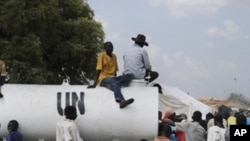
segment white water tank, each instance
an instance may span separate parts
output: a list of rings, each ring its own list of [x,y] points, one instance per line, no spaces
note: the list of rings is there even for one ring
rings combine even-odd
[[[19,130],[23,135],[25,141],[36,141],[40,140],[47,141],[55,141],[56,131],[56,122],[62,117],[63,111],[66,105],[73,105],[77,108],[78,116],[75,121],[80,131],[81,137],[86,141],[110,141],[114,140],[119,141],[138,141],[143,138],[150,140],[153,140],[157,134],[158,124],[158,90],[154,87],[138,87],[138,86],[122,88],[122,93],[126,99],[131,98],[135,99],[134,103],[122,109],[119,108],[119,104],[115,102],[113,92],[103,87],[97,87],[93,89],[87,89],[87,86],[77,85],[70,85],[66,84],[60,85],[37,85],[15,84],[5,84],[2,88],[2,92],[5,97],[0,99],[0,137],[6,137],[8,133],[7,129],[7,125],[10,120],[14,119],[19,122]]]

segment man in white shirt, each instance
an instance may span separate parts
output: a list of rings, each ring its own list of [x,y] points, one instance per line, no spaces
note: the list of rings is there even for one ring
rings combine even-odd
[[[77,117],[77,112],[75,107],[73,106],[67,106],[64,111],[65,113],[65,118],[60,120],[57,122],[56,131],[56,141],[83,141],[83,140],[80,136],[79,130],[78,129],[74,121]]]
[[[226,130],[223,124],[223,118],[221,114],[217,114],[214,118],[214,126],[211,126],[208,130],[207,137],[207,141],[225,141],[225,132]]]
[[[202,113],[199,111],[195,111],[193,114],[192,119],[194,120],[191,122],[178,122],[180,123],[176,122],[175,124],[176,128],[176,131],[182,131],[184,132],[186,137],[186,141],[205,141],[206,136],[206,132],[204,127],[202,127],[200,123],[201,123],[202,119]]]
[[[146,41],[146,37],[142,34],[138,34],[136,38],[130,38],[134,41],[134,45],[126,50],[124,53],[123,57],[124,63],[124,72],[122,73],[127,74],[131,73],[134,75],[135,79],[144,79],[149,81],[150,82],[151,82],[157,78],[159,74],[156,72],[151,70],[151,66],[148,55],[147,51],[143,48],[145,46],[143,45],[148,46],[148,44]],[[149,75],[149,79],[148,77]]]

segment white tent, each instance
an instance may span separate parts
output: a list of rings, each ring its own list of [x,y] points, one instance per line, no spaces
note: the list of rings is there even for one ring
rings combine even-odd
[[[171,108],[172,109],[178,114],[184,113],[188,116],[188,120],[192,120],[191,119],[193,112],[198,110],[199,111],[202,113],[202,118],[205,119],[205,117],[208,112],[212,112],[212,108],[202,103],[194,98],[190,96],[186,93],[175,87],[172,87],[164,85],[161,84],[162,90],[163,92],[164,93],[159,95],[159,110],[164,114],[167,110]]]

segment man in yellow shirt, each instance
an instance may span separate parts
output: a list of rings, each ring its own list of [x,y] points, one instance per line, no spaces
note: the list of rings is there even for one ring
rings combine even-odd
[[[90,88],[95,88],[97,84],[108,88],[114,91],[115,100],[119,103],[120,108],[123,108],[130,104],[134,102],[134,100],[135,99],[131,98],[127,100],[126,101],[121,92],[121,87],[123,86],[127,86],[129,83],[134,77],[135,76],[131,73],[118,76],[116,76],[116,72],[118,71],[118,65],[116,56],[113,52],[113,44],[110,41],[106,42],[105,41],[104,46],[105,52],[99,54],[96,68],[97,72],[96,78],[94,84],[87,87]]]
[[[4,61],[0,60],[0,98],[4,97],[3,96],[2,91],[1,93],[1,89],[2,85],[6,82],[5,81],[7,75],[5,63]]]

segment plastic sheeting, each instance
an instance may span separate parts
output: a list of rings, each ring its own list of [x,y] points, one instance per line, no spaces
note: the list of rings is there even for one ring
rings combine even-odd
[[[208,112],[212,112],[212,108],[211,108],[208,106],[197,100],[186,93],[175,87],[171,87],[166,85],[163,85],[161,84],[163,90],[163,94],[160,94],[159,99],[159,110],[164,114],[169,108],[173,109],[176,113],[177,115],[180,114],[184,113],[188,116],[188,120],[192,120],[192,116],[193,112],[198,110],[199,111],[202,113],[202,118],[205,119],[205,117]]]

